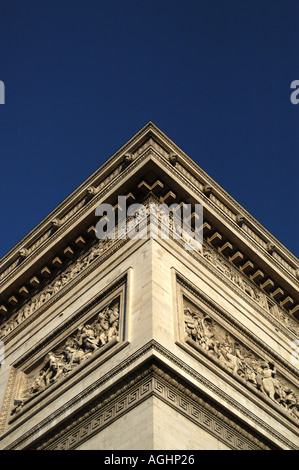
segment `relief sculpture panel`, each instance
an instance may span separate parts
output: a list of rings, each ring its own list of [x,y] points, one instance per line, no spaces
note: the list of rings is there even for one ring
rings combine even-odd
[[[104,349],[104,347],[110,345],[119,340],[120,326],[120,303],[118,298],[102,309],[97,315],[87,322],[79,325],[74,332],[70,335],[58,346],[47,353],[37,367],[33,367],[33,370],[29,373],[25,373],[22,382],[18,395],[15,399],[11,414],[14,415],[18,414],[26,404],[63,378],[69,375],[80,365],[85,362],[90,358],[99,350]]]
[[[194,344],[197,350],[201,351],[212,359],[228,372],[239,377],[244,382],[251,385],[258,391],[279,405],[295,419],[299,419],[299,391],[295,385],[286,380],[281,373],[278,372],[274,362],[269,362],[252,351],[229,332],[213,318],[196,307],[184,297],[184,326],[185,340],[190,344]]]

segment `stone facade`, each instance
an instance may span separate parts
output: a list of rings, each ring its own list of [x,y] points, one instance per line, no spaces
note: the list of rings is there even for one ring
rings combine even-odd
[[[0,446],[1,450],[138,449],[231,449],[255,450],[298,449],[299,397],[298,370],[298,260],[153,124],[148,123],[0,261],[1,312],[0,333],[5,355],[0,371]],[[171,236],[154,238],[128,236],[124,229],[133,217],[123,218],[118,202],[118,195],[126,196],[127,204],[143,204],[146,213],[139,220],[140,226],[147,227],[149,204],[203,204],[203,245],[197,249],[186,250],[186,239]],[[96,209],[102,202],[114,206],[118,237],[99,240],[96,236]],[[159,218],[160,234],[165,228],[165,221]]]

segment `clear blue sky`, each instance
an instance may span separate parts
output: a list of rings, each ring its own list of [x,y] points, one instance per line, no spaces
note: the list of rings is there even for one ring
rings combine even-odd
[[[1,229],[0,258],[10,249],[147,122],[151,120],[163,131],[291,251],[298,256],[298,210],[299,106],[290,102],[291,82],[299,79],[299,0],[155,0],[147,1],[57,0],[0,0],[0,79],[5,83],[6,105],[0,105],[0,141],[1,175],[0,195]]]

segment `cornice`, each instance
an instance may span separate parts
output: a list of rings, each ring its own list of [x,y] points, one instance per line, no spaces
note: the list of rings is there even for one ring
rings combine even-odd
[[[162,163],[169,173],[178,177],[182,182],[183,180],[185,186],[189,187],[197,197],[199,203],[202,203],[204,207],[208,212],[212,211],[213,216],[220,216],[219,222],[224,224],[233,233],[238,235],[238,237],[244,239],[243,245],[249,242],[253,246],[252,251],[265,259],[268,265],[273,266],[272,269],[276,270],[280,270],[283,275],[287,276],[288,280],[298,287],[299,283],[295,275],[270,254],[267,249],[263,246],[252,236],[239,225],[236,221],[236,217],[231,217],[218,205],[212,200],[204,194],[198,180],[195,181],[191,179],[189,175],[184,174],[177,169],[176,166],[170,164],[163,156],[156,152],[157,159]],[[299,269],[299,261],[293,254],[294,261]]]
[[[236,281],[234,282],[219,270],[214,262],[206,261],[204,253],[209,246],[215,254],[221,261],[223,267],[230,265],[230,271],[234,274],[230,278],[243,278],[243,282],[250,286],[252,291],[258,291],[259,287],[247,276],[239,269],[235,266],[220,252],[205,241],[203,252],[194,250],[188,254],[203,264],[217,277],[230,287],[238,296],[243,298],[262,314],[266,319],[272,322],[274,326],[284,330],[286,334],[292,338],[292,332],[296,334],[296,320],[287,313],[282,311],[278,321],[269,310],[267,303],[274,304],[274,302],[266,293],[261,291],[259,295],[267,305],[258,301],[247,294],[241,288]],[[20,324],[16,325],[17,330],[21,327],[23,330],[26,325],[32,322],[36,315],[39,315],[47,308],[68,292],[71,288],[79,283],[82,279],[88,275],[91,270],[96,268],[105,260],[127,243],[128,239],[110,240],[108,244],[105,244],[105,249],[102,249],[102,254],[92,262],[90,266],[80,273],[73,278],[55,294],[49,299],[32,314]],[[79,257],[75,258],[75,263],[82,262],[85,258],[89,256],[90,250],[93,250],[92,245],[87,247],[89,251],[83,251]],[[154,150],[147,148],[142,157],[147,157],[154,154]],[[11,331],[6,337],[5,342],[9,341],[15,336],[16,332]],[[22,314],[22,306],[12,314]],[[181,245],[182,240],[175,240],[175,243]],[[40,295],[43,291],[41,290],[36,296]],[[73,266],[69,262],[68,267]],[[60,276],[64,275],[62,270]],[[284,321],[283,314],[286,318]],[[54,279],[52,278],[52,284]]]
[[[55,253],[55,247],[59,243],[87,219],[95,217],[94,211],[98,204],[113,194],[117,186],[130,181],[130,175],[147,162],[155,161],[159,168],[175,179],[183,186],[185,191],[190,190],[198,202],[202,202],[206,210],[235,237],[256,256],[274,273],[278,280],[282,280],[284,289],[287,284],[291,290],[292,298],[298,291],[298,281],[295,274],[296,268],[288,268],[272,254],[249,232],[237,220],[240,210],[238,203],[233,207],[232,200],[227,199],[230,210],[224,208],[222,203],[218,204],[216,199],[206,195],[203,183],[214,183],[203,171],[152,123],[148,124],[106,162],[52,213],[34,230],[23,239],[23,245],[16,245],[14,253],[17,257],[7,270],[2,273],[2,281],[0,281],[0,295],[4,301],[3,293],[5,289],[11,290],[14,282],[18,282],[28,269],[33,269],[34,264],[40,263],[43,256],[49,257],[49,253]],[[41,227],[46,228],[37,244],[29,246],[27,242],[31,235],[41,233]],[[82,203],[78,203],[89,188],[93,188],[88,198]],[[55,230],[52,234],[48,224],[56,219]],[[298,311],[298,305],[294,304],[295,308],[292,314]],[[67,218],[62,216],[69,210]],[[4,257],[2,266],[8,258]],[[215,184],[215,188],[222,189]]]
[[[2,273],[13,261],[19,257],[19,252],[29,245],[34,244],[39,237],[43,237],[44,233],[51,228],[53,220],[59,220],[67,211],[71,211],[76,204],[82,199],[86,197],[86,192],[88,188],[93,187],[96,183],[97,187],[118,166],[124,168],[124,156],[128,150],[132,151],[142,145],[145,140],[149,139],[156,128],[150,121],[144,126],[138,132],[110,157],[89,177],[65,199],[47,216],[11,249],[8,253],[4,255],[0,261],[0,280]]]
[[[270,233],[250,214],[187,155],[156,126],[150,121],[89,177],[69,196],[14,247],[4,256],[0,262],[0,272],[5,271],[9,265],[19,258],[19,251],[28,249],[28,245],[34,245],[39,237],[43,238],[52,225],[52,221],[56,219],[60,220],[67,211],[71,212],[78,202],[85,198],[87,189],[96,186],[114,170],[118,167],[123,169],[126,154],[136,154],[139,148],[143,145],[146,140],[154,139],[164,150],[170,160],[173,167],[178,167],[185,168],[201,186],[210,186],[213,194],[218,197],[236,216],[242,216],[264,240],[272,243],[275,247],[276,251],[282,255],[287,261],[293,265],[294,271],[299,268],[298,259]],[[232,217],[228,217],[229,222],[236,224]],[[173,154],[176,157],[175,164],[171,158]],[[240,233],[246,234],[246,230],[242,229]],[[265,249],[263,255],[268,255]],[[131,170],[132,168],[129,160],[129,166]]]
[[[272,241],[274,245],[282,251],[283,255],[290,259],[290,261],[299,267],[299,263],[298,258],[281,243],[241,205],[214,180],[193,160],[167,136],[157,127],[155,125],[155,133],[164,147],[170,149],[173,153],[177,153],[177,161],[183,165],[203,186],[211,186],[212,191],[214,190],[217,195],[221,196],[221,197],[229,209],[233,210],[237,214],[243,216],[262,234],[266,240]]]

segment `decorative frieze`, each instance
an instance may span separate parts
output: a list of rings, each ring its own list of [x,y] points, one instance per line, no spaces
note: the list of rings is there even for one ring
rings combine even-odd
[[[200,254],[207,260],[219,271],[245,293],[265,310],[293,333],[297,336],[299,336],[299,325],[297,321],[275,303],[275,308],[271,308],[274,302],[270,303],[271,307],[269,309],[269,303],[267,295],[260,289],[253,284],[244,273],[233,266],[233,264],[226,260],[226,258],[213,247],[205,243],[204,243]]]
[[[230,263],[219,253],[212,247],[204,243],[202,253],[203,257],[209,261],[217,269],[241,289],[250,297],[255,301],[262,307],[268,310],[267,298],[262,292],[249,281],[248,281],[246,277]]]
[[[112,245],[114,241],[108,239],[96,242],[82,255],[74,261],[62,272],[57,275],[55,279],[47,283],[42,290],[25,303],[14,313],[10,319],[4,321],[0,329],[0,337],[3,338],[12,331],[39,308],[44,305],[47,301],[68,283],[72,280]],[[254,301],[283,324],[287,328],[299,337],[299,326],[297,321],[289,315],[281,308],[269,308],[269,304],[266,294],[264,293],[250,281],[242,269],[238,269],[223,255],[221,250],[218,250],[210,244],[204,242],[202,248],[198,253],[213,265],[218,271],[232,282]],[[40,285],[40,281],[36,276],[30,280],[34,283],[36,288]],[[146,201],[147,217],[149,213],[149,201]],[[43,273],[49,275],[50,272],[48,268],[44,268]],[[172,229],[172,218],[170,213],[170,236]],[[83,243],[83,238],[79,237],[78,242]],[[119,236],[121,236],[121,229],[118,228]],[[18,305],[17,298],[15,303],[11,305]]]
[[[275,318],[283,325],[287,328],[298,337],[299,337],[299,326],[298,321],[297,321],[276,304],[275,304],[271,306],[269,310],[272,316]]]
[[[3,338],[6,336],[25,320],[29,317],[39,308],[44,305],[67,284],[75,278],[97,258],[107,250],[112,245],[113,241],[111,240],[107,240],[103,241],[101,240],[92,245],[87,251],[72,263],[68,265],[66,269],[58,274],[53,280],[45,284],[43,289],[37,293],[16,312],[12,316],[9,320],[4,322],[0,330],[0,337]]]

